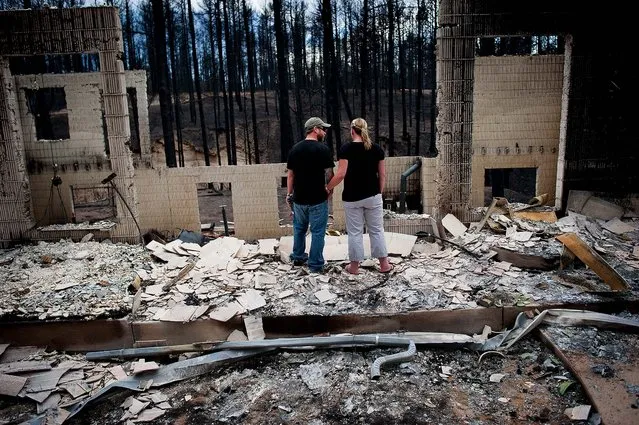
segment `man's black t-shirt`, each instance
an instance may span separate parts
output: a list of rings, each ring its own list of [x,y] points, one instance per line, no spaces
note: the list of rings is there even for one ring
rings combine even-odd
[[[327,146],[321,142],[307,139],[299,142],[294,145],[289,154],[287,164],[287,169],[292,170],[294,174],[294,202],[303,205],[315,205],[327,200],[327,194],[325,189],[326,183],[325,169],[334,167],[334,162]]]
[[[338,160],[343,159],[348,161],[348,166],[344,181],[344,187],[342,196],[342,200],[346,202],[353,202],[368,198],[380,193],[378,173],[378,167],[379,161],[383,160],[385,156],[384,151],[379,146],[375,144],[368,150],[365,149],[363,142],[349,142],[341,146],[338,155]]]

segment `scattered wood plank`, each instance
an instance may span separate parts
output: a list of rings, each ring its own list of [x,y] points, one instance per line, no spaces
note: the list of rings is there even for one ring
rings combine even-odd
[[[586,242],[574,233],[567,233],[556,237],[560,241],[573,253],[599,276],[614,291],[626,291],[630,289],[628,282],[615,270],[596,252],[588,246]]]
[[[525,254],[508,250],[500,247],[492,246],[494,247],[489,248],[497,253],[496,259],[503,262],[507,262],[517,267],[526,269],[549,270],[557,269],[559,265],[559,256],[552,258],[548,258],[540,256]]]

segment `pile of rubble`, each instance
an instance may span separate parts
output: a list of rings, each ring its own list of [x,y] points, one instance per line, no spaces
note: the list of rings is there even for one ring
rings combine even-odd
[[[468,228],[450,214],[432,231],[409,235],[387,231],[386,238],[394,269],[391,274],[379,274],[375,260],[366,260],[357,276],[342,271],[347,261],[347,236],[332,233],[326,237],[325,257],[329,265],[324,273],[310,273],[306,267],[294,267],[288,260],[293,237],[256,240],[253,244],[228,235],[196,243],[191,233],[169,242],[154,240],[144,246],[89,241],[46,243],[0,251],[0,280],[5,282],[0,300],[0,315],[6,321],[117,318],[139,321],[187,322],[205,318],[225,322],[235,317],[393,313],[430,310],[510,306],[535,306],[635,300],[639,284],[639,227],[636,217],[625,217],[625,210],[604,218],[585,215],[591,198],[559,220],[551,208],[495,201],[482,211],[484,219]],[[575,379],[566,371],[556,375],[561,368],[548,352],[539,358],[539,342],[525,341],[520,344],[536,344],[533,365],[522,351],[496,362],[489,369],[469,369],[467,354],[435,351],[436,360],[419,351],[416,358],[402,363],[385,384],[379,386],[360,377],[364,366],[374,362],[380,350],[311,353],[261,351],[260,360],[247,360],[251,366],[232,367],[210,388],[175,385],[171,396],[157,392],[158,387],[174,381],[166,366],[140,358],[127,362],[89,363],[77,356],[0,344],[0,378],[4,394],[37,401],[37,414],[55,405],[61,424],[69,413],[115,386],[148,392],[123,399],[117,415],[108,413],[113,421],[143,422],[171,412],[176,421],[182,414],[195,421],[191,407],[196,406],[206,415],[222,422],[266,423],[318,417],[317,425],[331,419],[325,409],[337,409],[342,423],[354,423],[356,418],[386,422],[482,420],[479,409],[492,412],[495,422],[524,415],[528,420],[557,423],[584,415],[593,420],[592,412],[584,410],[585,395],[577,391],[573,400],[558,400],[546,389]],[[414,395],[387,406],[376,406],[388,385]],[[545,411],[524,408],[533,393],[557,409]],[[609,336],[608,345],[592,355],[603,358],[622,351]],[[478,402],[452,400],[443,394],[452,391],[464,396],[479,391]],[[427,400],[428,411],[409,412],[410,400]],[[234,332],[228,339],[238,341],[255,340],[247,325],[246,332]],[[206,356],[182,355],[181,361],[202,362]],[[546,335],[567,346],[561,330]],[[250,385],[250,390],[234,393],[236,385]],[[318,399],[323,407],[317,412],[308,410]],[[519,370],[531,366],[523,376]]]

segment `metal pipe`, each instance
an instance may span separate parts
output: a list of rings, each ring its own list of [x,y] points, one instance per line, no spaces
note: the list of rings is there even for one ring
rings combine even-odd
[[[225,209],[226,205],[221,205],[223,221],[224,225],[225,232],[225,236],[229,236],[229,231],[227,218]]]
[[[112,173],[100,182],[103,184],[107,184],[108,182],[120,198],[123,203],[131,215],[131,216],[138,231],[139,236],[141,245],[145,246],[144,245],[144,239],[138,222],[132,210],[128,204],[126,200],[122,195],[113,181],[113,179],[118,176],[116,173]]]
[[[90,352],[86,354],[86,359],[93,361],[114,358],[129,358],[168,354],[189,351],[205,351],[209,352],[227,350],[240,350],[264,348],[318,347],[356,345],[363,346],[405,346],[412,338],[378,335],[344,335],[346,336],[284,338],[244,341],[206,342],[165,347],[146,347]]]
[[[416,171],[421,168],[422,163],[420,157],[417,157],[412,165],[406,170],[401,174],[400,183],[400,199],[399,212],[404,213],[406,209],[405,200],[406,202],[407,180],[408,176],[409,176]]]
[[[383,364],[400,362],[409,360],[413,357],[416,352],[416,346],[413,340],[409,340],[409,344],[406,351],[378,358],[374,361],[371,370],[371,379],[377,379],[380,375],[380,369]]]

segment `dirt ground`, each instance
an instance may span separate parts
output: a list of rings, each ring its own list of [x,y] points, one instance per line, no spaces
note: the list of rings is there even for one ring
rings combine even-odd
[[[578,384],[572,385],[564,395],[559,394],[560,383],[573,378],[543,344],[533,337],[528,337],[504,356],[485,356],[480,363],[478,355],[470,351],[428,348],[419,349],[413,359],[404,363],[384,366],[378,379],[370,379],[370,366],[375,359],[402,350],[396,349],[355,349],[274,352],[219,368],[207,377],[189,380],[162,389],[172,406],[163,416],[147,423],[159,425],[192,424],[242,424],[246,425],[283,424],[380,424],[586,424],[579,421],[571,421],[563,414],[566,408],[589,403]],[[123,393],[114,396],[69,421],[69,425],[117,424],[124,411],[120,406],[130,393]],[[505,374],[500,382],[490,382],[491,374]]]

